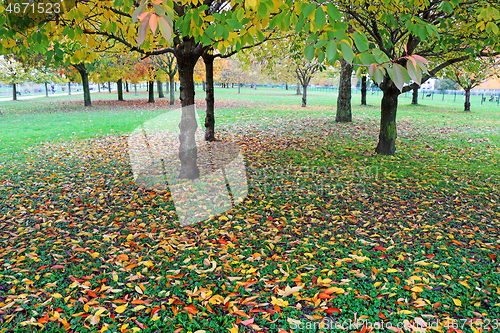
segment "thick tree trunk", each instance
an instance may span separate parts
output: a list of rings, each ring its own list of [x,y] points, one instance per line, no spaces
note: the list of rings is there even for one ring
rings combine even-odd
[[[471,89],[469,88],[467,89],[465,89],[465,97],[464,110],[465,112],[469,112],[471,111],[470,94]]]
[[[129,92],[129,86],[128,81],[125,81],[126,92]]]
[[[361,79],[361,105],[367,105],[366,99],[367,95],[367,79],[366,75],[363,75]]]
[[[174,76],[173,74],[170,78],[170,105],[174,105],[175,103],[175,87]]]
[[[351,85],[352,65],[341,59],[341,70],[340,75],[339,90],[337,102],[336,122],[352,122],[351,97]]]
[[[48,83],[43,84],[45,85],[46,97],[48,97]]]
[[[119,79],[117,82],[118,99],[118,101],[124,101],[123,94],[123,86],[122,79]]]
[[[199,170],[197,164],[197,149],[195,137],[195,133],[197,129],[197,124],[195,110],[195,93],[193,76],[194,74],[194,68],[198,58],[191,53],[189,54],[176,54],[180,81],[180,95],[182,110],[181,121],[179,125],[180,130],[179,139],[180,143],[179,152],[179,157],[181,164],[181,168],[179,178],[195,179],[199,179]]]
[[[418,86],[417,86],[412,89],[412,100],[411,104],[414,105],[418,105]]]
[[[157,86],[158,94],[158,98],[164,98],[163,87],[162,82],[159,80],[157,80]]]
[[[68,95],[71,95],[71,82],[68,82]]]
[[[297,88],[296,95],[300,95],[301,94],[300,87],[301,85],[299,81],[297,84]]]
[[[13,100],[16,101],[17,99],[17,90],[16,83],[13,83]]]
[[[81,64],[74,65],[74,66],[80,74],[82,81],[84,96],[84,106],[91,106],[91,102],[90,89],[89,83],[88,72],[86,68],[84,63],[79,63]]]
[[[383,95],[381,103],[381,119],[380,126],[379,141],[375,151],[380,154],[385,155],[395,155],[395,142],[397,137],[396,120],[396,116],[398,104],[398,97],[400,92],[394,84],[387,77],[385,80],[390,82],[380,86],[383,91]]]
[[[155,103],[154,94],[154,83],[153,81],[149,81],[148,84],[148,90],[149,96],[148,103]]]
[[[205,141],[215,141],[215,126],[214,103],[214,95],[213,72],[213,65],[214,59],[213,55],[208,54],[204,54],[203,59],[205,64],[206,72],[206,105],[207,103],[205,122]]]
[[[306,107],[307,105],[307,85],[303,85],[302,88],[303,88],[302,97],[302,107]]]

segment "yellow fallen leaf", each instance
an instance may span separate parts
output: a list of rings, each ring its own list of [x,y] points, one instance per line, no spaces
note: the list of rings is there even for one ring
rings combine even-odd
[[[138,306],[134,308],[133,307],[133,311],[139,311],[145,308],[145,306],[141,305]]]
[[[229,333],[236,333],[240,332],[238,330],[238,326],[234,324],[233,325],[229,330],[228,329]]]
[[[418,293],[424,292],[423,291],[423,289],[419,287],[413,287],[412,289],[411,287],[411,291]]]
[[[98,252],[94,252],[92,253],[91,254],[92,259],[93,258],[97,258],[100,254]]]
[[[453,299],[454,304],[457,306],[461,307],[462,305],[462,304],[461,300],[457,299]]]
[[[470,288],[470,287],[466,281],[459,281],[460,284],[468,288],[469,290]]]
[[[116,312],[120,314],[124,312],[126,309],[128,304],[123,305],[119,306],[115,309]]]
[[[142,295],[143,293],[143,291],[137,284],[134,289],[135,289],[135,291]]]
[[[395,273],[399,271],[396,269],[391,268],[386,271],[389,273]]]
[[[59,293],[55,293],[51,295],[53,298],[62,298],[63,296]]]

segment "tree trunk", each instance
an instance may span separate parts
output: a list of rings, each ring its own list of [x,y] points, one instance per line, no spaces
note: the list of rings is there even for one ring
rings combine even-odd
[[[286,81],[285,86],[286,90],[288,90],[288,85]]]
[[[301,93],[300,89],[300,85],[301,85],[299,81],[297,84],[297,88],[296,95],[300,95]]]
[[[206,82],[204,81],[202,81],[203,91],[206,91]]]
[[[86,68],[84,63],[79,63],[81,64],[74,65],[72,66],[76,68],[79,73],[81,77],[82,81],[84,96],[84,106],[91,106],[91,102],[90,89],[89,83],[88,72]]]
[[[169,79],[167,79],[165,87],[165,93],[168,94],[169,94],[170,91],[169,86]]]
[[[302,88],[303,86],[302,102],[302,107],[306,107],[307,105],[307,85],[303,85]]]
[[[134,83],[134,90],[136,96],[137,94],[137,83]]]
[[[412,89],[412,100],[411,104],[414,105],[418,105],[418,86],[416,86],[416,87]]]
[[[351,85],[352,65],[341,59],[341,67],[339,87],[339,91],[337,101],[336,122],[341,122],[343,123],[352,121],[351,98]]]
[[[129,92],[129,86],[128,81],[125,81],[126,92]]]
[[[173,75],[171,76],[170,77],[170,105],[174,105],[175,103],[175,88],[174,75]]]
[[[471,89],[470,88],[466,88],[468,89],[465,89],[465,99],[464,110],[465,112],[469,112],[471,111],[470,94]]]
[[[241,83],[239,83],[238,86],[238,95],[241,91]]]
[[[68,95],[71,95],[71,82],[68,82]]]
[[[179,178],[195,179],[199,179],[199,170],[197,164],[197,149],[195,137],[195,133],[197,129],[197,124],[195,110],[195,93],[193,76],[194,74],[194,68],[198,58],[191,53],[189,54],[176,54],[180,83],[180,95],[182,110],[181,121],[179,125],[180,130],[179,139],[180,143],[179,150],[179,157],[181,164],[181,168]]]
[[[110,94],[111,92],[111,85],[109,81],[108,82],[108,90]]]
[[[206,70],[206,105],[205,130],[205,141],[215,141],[215,126],[214,103],[214,95],[213,72],[213,65],[214,59],[213,55],[207,54],[206,53],[202,56],[204,61]]]
[[[16,101],[17,99],[17,92],[16,83],[13,83],[13,100]]]
[[[361,79],[361,105],[367,105],[366,99],[367,95],[367,79],[366,75],[363,75]]]
[[[117,89],[118,97],[118,101],[124,101],[123,94],[123,86],[122,79],[119,79],[117,82]]]
[[[101,85],[102,84],[98,83],[98,91],[100,94],[101,90]]]
[[[148,88],[149,96],[148,103],[155,103],[154,94],[154,83],[153,81],[149,81],[148,84]]]
[[[157,86],[158,94],[158,98],[164,98],[163,88],[162,83],[160,80],[157,80]]]
[[[391,80],[387,76],[383,81],[390,81],[386,84],[382,83],[381,88],[383,91],[383,95],[381,103],[381,119],[380,126],[379,141],[375,151],[380,154],[385,155],[395,155],[395,142],[397,137],[396,120],[396,116],[398,104],[398,97],[400,92]]]
[[[46,97],[48,97],[48,83],[45,82],[44,86],[45,84]]]

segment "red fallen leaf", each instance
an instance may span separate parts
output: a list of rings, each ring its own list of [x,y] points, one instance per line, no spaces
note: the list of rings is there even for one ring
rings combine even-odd
[[[39,319],[38,320],[37,322],[41,324],[45,324],[48,323],[49,319],[48,318],[48,314],[45,315],[45,316]]]
[[[51,267],[51,270],[60,269],[65,269],[66,267],[62,265],[55,265]]]
[[[64,312],[62,311],[64,310],[59,307],[58,307],[54,310],[58,312]]]
[[[185,328],[178,328],[178,329],[173,332],[175,333],[179,333]]]
[[[146,326],[135,319],[133,319],[134,322],[142,329],[144,329],[148,327]]]
[[[425,258],[431,259],[436,257],[437,256],[433,254],[429,254],[424,256],[427,257]]]
[[[318,298],[323,299],[329,299],[332,297],[327,294],[325,293],[320,293],[318,296]]]
[[[380,317],[378,318],[384,319],[384,320],[388,318],[381,312],[379,312],[378,316]]]
[[[375,247],[374,246],[374,250],[378,250],[384,252],[386,251],[386,248],[379,246]]]
[[[438,302],[434,305],[434,309],[439,308],[437,307],[441,306],[441,304],[442,303]]]
[[[197,308],[195,306],[191,304],[191,305],[184,307],[183,311],[184,310],[185,310],[189,313],[195,315],[196,315],[197,311]]]
[[[258,309],[253,309],[249,312],[254,313],[260,313],[258,312],[268,313],[264,310]]]
[[[488,254],[488,255],[493,261],[497,261],[496,256],[495,254]]]
[[[155,314],[160,311],[160,307],[154,307],[151,311],[151,315],[153,316]]]
[[[223,239],[218,239],[218,242],[221,244],[227,245],[229,243]]]
[[[367,331],[367,327],[365,326],[363,326],[361,330],[360,329],[359,333],[366,333]]]
[[[49,265],[46,265],[42,266],[35,270],[37,271],[45,269],[49,267]]]
[[[134,300],[130,303],[137,305],[141,304],[145,304],[145,301],[143,300],[137,299],[139,300]]]
[[[75,282],[79,282],[80,283],[85,281],[86,280],[75,278],[70,276],[71,281]]]
[[[244,325],[247,326],[252,323],[254,323],[254,317],[251,318],[240,322]]]
[[[331,308],[326,309],[325,311],[326,313],[332,315],[330,314],[337,313],[341,313],[341,310],[337,308],[329,307]]]
[[[92,291],[87,291],[87,295],[91,297],[96,298],[98,297],[96,293]]]

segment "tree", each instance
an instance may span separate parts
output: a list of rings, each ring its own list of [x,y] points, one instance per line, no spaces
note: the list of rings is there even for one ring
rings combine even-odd
[[[31,73],[24,68],[21,63],[12,59],[7,59],[0,56],[0,81],[11,86],[12,84],[13,100],[17,100],[17,96],[18,94],[17,89],[17,85],[25,82],[31,80]]]
[[[175,86],[174,78],[177,71],[177,65],[175,61],[173,54],[167,53],[168,54],[157,55],[152,57],[152,60],[156,67],[161,70],[164,71],[168,78],[169,86],[168,90],[170,93],[170,105],[174,105],[175,101]]]
[[[47,97],[49,92],[48,85],[50,83],[62,83],[61,78],[59,73],[56,69],[48,67],[47,67],[43,65],[41,67],[37,67],[33,69],[32,70],[32,78],[31,78],[34,83],[43,84],[44,84],[46,95]]]
[[[454,80],[444,77],[446,78],[438,79],[436,82],[435,88],[440,91],[451,90],[456,90],[460,88],[460,87]],[[443,71],[444,73],[445,76],[447,71],[448,72],[450,72],[447,69]]]
[[[336,122],[352,122],[351,97],[351,81],[353,66],[343,59],[340,61],[341,65],[339,87],[337,102]]]
[[[454,64],[445,69],[444,72],[445,77],[453,81],[465,91],[464,112],[471,112],[470,95],[471,90],[478,86],[486,80],[500,75],[500,59],[487,57],[485,58],[469,59],[459,64]]]
[[[299,81],[302,87],[302,107],[307,107],[307,88],[311,79],[316,72],[320,70],[320,65],[315,61],[309,62],[305,60],[297,63],[296,66],[296,74]]]

